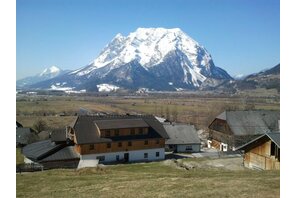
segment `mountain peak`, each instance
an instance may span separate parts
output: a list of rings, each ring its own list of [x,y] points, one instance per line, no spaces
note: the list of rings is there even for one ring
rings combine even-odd
[[[59,73],[61,70],[61,69],[56,66],[52,66],[48,68],[47,68],[40,73],[39,76],[43,76],[46,75]]]
[[[87,66],[71,72],[61,77],[59,77],[47,82],[54,84],[67,82],[67,86],[75,87],[81,89],[97,90],[97,85],[104,84],[109,84],[120,87],[129,88],[142,88],[164,90],[197,89],[206,85],[213,87],[224,81],[232,79],[228,73],[222,69],[215,66],[211,56],[206,49],[179,28],[166,29],[161,27],[155,28],[139,28],[125,36],[119,33],[105,46],[96,59]],[[91,88],[85,86],[93,86]]]

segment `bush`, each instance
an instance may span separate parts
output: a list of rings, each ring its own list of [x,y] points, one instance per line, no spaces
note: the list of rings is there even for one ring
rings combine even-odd
[[[42,120],[43,119],[38,119],[33,125],[33,129],[35,129],[38,133],[47,129],[48,127],[46,121]]]

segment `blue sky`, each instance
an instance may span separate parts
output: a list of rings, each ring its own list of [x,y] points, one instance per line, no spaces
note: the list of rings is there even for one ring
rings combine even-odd
[[[38,0],[16,0],[16,75],[18,79],[38,73],[47,67],[55,65],[65,69],[76,69],[86,65],[96,58],[104,46],[118,33],[126,35],[140,27],[158,27],[173,28],[178,27],[206,48],[211,54],[216,65],[226,70],[230,75],[249,74],[274,66],[280,62],[280,0],[141,0]]]

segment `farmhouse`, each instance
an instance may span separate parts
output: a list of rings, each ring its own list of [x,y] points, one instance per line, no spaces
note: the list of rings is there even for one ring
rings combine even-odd
[[[178,152],[185,152],[189,153],[200,152],[201,146],[201,142],[198,136],[198,134],[194,126],[193,125],[181,124],[173,123],[175,124],[168,123],[164,123],[163,125],[169,137],[170,138],[165,141],[166,148],[171,151]]]
[[[281,133],[277,132],[266,133],[258,137],[238,148],[235,149],[238,150],[243,150],[244,152],[244,166],[250,168],[256,169],[271,170],[279,170],[280,168],[280,134]]]
[[[213,147],[223,151],[233,150],[238,147],[263,134],[266,132],[275,131],[279,131],[279,125],[280,115],[279,111],[256,110],[254,111],[225,111],[216,117],[209,126],[209,132],[208,147]]]
[[[165,158],[165,141],[168,137],[166,132],[161,123],[152,116],[135,116],[129,115],[121,116],[117,115],[101,116],[79,115],[71,125],[66,127],[66,131],[62,132],[52,132],[50,140],[42,141],[28,145],[23,149],[23,153],[26,157],[25,161],[28,163],[38,163],[43,165],[47,168],[63,167],[65,168],[76,167],[80,168],[85,167],[93,167],[100,163],[113,163],[124,162],[147,161],[161,160]]]
[[[74,149],[80,156],[80,160],[78,168],[95,166],[99,163],[124,162],[147,161],[161,160],[165,158],[165,141],[168,137],[161,123],[152,116],[137,116],[128,115],[124,116],[78,116],[74,123],[70,126],[67,127],[67,133],[66,135],[69,140],[74,142]]]

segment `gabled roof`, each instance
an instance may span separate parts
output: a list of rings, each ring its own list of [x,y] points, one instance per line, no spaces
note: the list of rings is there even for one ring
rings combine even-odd
[[[101,129],[111,129],[128,128],[134,128],[145,127],[149,127],[149,126],[144,120],[140,118],[135,118],[137,119],[119,119],[101,120],[96,120],[94,121],[100,130]]]
[[[42,159],[41,162],[52,161],[67,160],[74,159],[78,159],[80,158],[78,154],[74,151],[74,146],[67,146],[50,155],[49,156]]]
[[[62,148],[66,146],[66,144],[56,144],[50,140],[43,140],[45,141],[41,141],[30,144],[24,147],[22,151],[23,155],[32,160],[37,161],[35,160],[40,160],[54,153]]]
[[[66,140],[66,133],[65,129],[57,129],[53,131],[52,130],[51,137],[51,141],[54,142],[65,142]]]
[[[260,145],[260,144],[269,140],[273,141],[280,149],[280,133],[278,132],[268,132],[258,137],[243,145],[235,149],[236,150],[249,150],[255,147]]]
[[[262,134],[266,132],[279,130],[278,122],[280,119],[280,112],[278,111],[260,110],[257,110],[253,111],[225,111],[216,117],[216,119],[225,120],[228,124],[234,135],[253,135]]]
[[[127,128],[132,127],[130,128],[143,127],[149,127],[149,132],[148,136],[151,137],[159,137],[168,138],[167,134],[164,128],[160,122],[156,120],[153,116],[129,115],[122,116],[120,115],[96,116],[86,115],[78,116],[73,126],[75,133],[76,139],[78,144],[84,144],[104,142],[110,142],[115,138],[100,138],[98,131],[98,129],[106,129]]]
[[[17,121],[16,122],[16,127],[18,128],[19,127],[23,127],[23,125]]]
[[[30,128],[26,128],[21,127],[17,128],[16,129],[16,142],[24,145],[28,144],[34,141],[38,140],[38,136],[36,135],[34,130]]]
[[[165,144],[200,144],[201,142],[201,141],[195,128],[193,125],[179,124],[165,124],[163,125],[170,139],[166,140]]]

